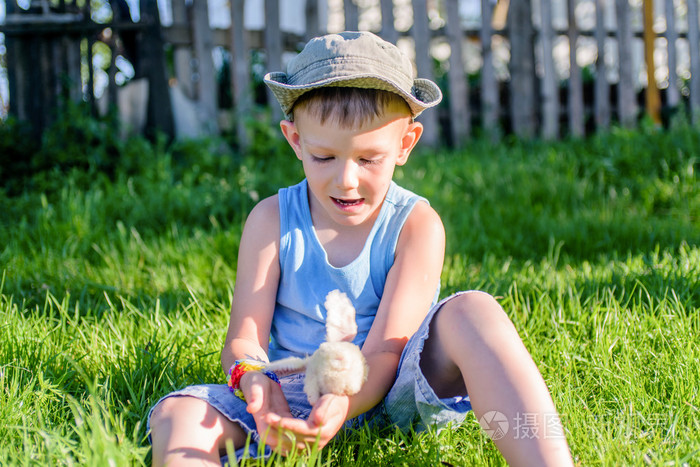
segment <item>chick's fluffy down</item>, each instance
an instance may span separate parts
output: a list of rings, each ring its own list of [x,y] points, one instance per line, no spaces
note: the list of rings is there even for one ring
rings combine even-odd
[[[359,347],[349,342],[324,342],[308,361],[304,389],[310,403],[314,404],[322,394],[354,395],[360,390],[367,378],[368,367]]]

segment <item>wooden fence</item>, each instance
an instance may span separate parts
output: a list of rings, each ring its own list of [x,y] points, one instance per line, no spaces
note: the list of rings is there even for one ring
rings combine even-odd
[[[174,135],[196,127],[198,132],[215,132],[233,124],[242,143],[246,141],[244,118],[261,114],[256,103],[269,103],[273,120],[283,116],[260,82],[261,70],[283,70],[285,53],[298,51],[309,38],[320,33],[345,29],[369,29],[406,49],[413,56],[418,75],[438,81],[447,98],[437,111],[426,112],[421,118],[425,126],[424,140],[429,144],[463,145],[477,130],[497,136],[508,132],[523,137],[558,138],[565,135],[582,136],[617,124],[633,128],[644,114],[661,124],[675,113],[685,113],[700,125],[700,44],[697,0],[654,0],[641,0],[330,0],[306,0],[299,8],[305,27],[303,32],[284,32],[280,15],[283,0],[264,0],[265,28],[246,29],[246,8],[252,8],[255,1],[229,0],[226,15],[231,17],[227,28],[212,27],[209,6],[204,0],[172,0],[168,24],[161,24],[156,0],[141,0],[138,22],[133,22],[125,0],[111,0],[112,16],[103,21],[94,12],[64,0],[50,7],[48,0],[34,1],[29,11],[20,9],[13,0],[6,0],[7,17],[0,29],[5,35],[11,113],[44,127],[60,95],[97,103],[95,73],[107,76],[103,99],[121,110],[147,100],[140,124]],[[125,85],[117,85],[120,59],[134,68]],[[465,4],[481,6],[477,21],[470,23],[462,11]],[[106,45],[109,58],[96,65],[95,58]],[[334,27],[329,26],[332,14],[336,19]]]

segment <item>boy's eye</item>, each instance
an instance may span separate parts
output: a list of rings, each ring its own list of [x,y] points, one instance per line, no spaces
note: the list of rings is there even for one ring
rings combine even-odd
[[[314,162],[322,163],[331,161],[334,158],[331,156],[318,156],[312,155],[311,157]]]
[[[381,158],[371,159],[364,159],[364,158],[359,160],[362,165],[375,165],[380,163],[381,162]]]

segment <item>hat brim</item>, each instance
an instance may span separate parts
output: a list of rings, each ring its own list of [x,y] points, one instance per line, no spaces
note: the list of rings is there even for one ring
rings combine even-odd
[[[430,80],[424,79],[414,79],[411,93],[405,92],[399,85],[388,79],[375,75],[359,75],[331,78],[304,85],[291,85],[287,83],[287,75],[283,72],[270,72],[265,75],[264,81],[276,97],[285,115],[289,116],[294,105],[300,96],[314,89],[325,87],[349,87],[384,90],[396,93],[405,99],[414,117],[418,116],[423,111],[438,104],[442,98],[442,94],[438,86]]]

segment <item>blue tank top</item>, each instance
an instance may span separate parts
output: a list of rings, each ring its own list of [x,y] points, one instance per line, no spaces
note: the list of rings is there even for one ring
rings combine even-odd
[[[280,232],[280,245],[279,249],[280,275],[276,304],[272,321],[269,354],[271,360],[292,356],[303,356],[311,354],[325,339],[325,297],[331,291],[337,289],[347,294],[355,307],[358,333],[353,342],[360,346],[363,344],[375,317],[383,293],[387,275],[394,262],[395,250],[400,232],[415,203],[424,199],[392,182],[378,216],[359,256],[348,265],[337,268],[328,263],[327,255],[316,235],[312,222],[308,198],[307,183],[305,179],[299,184],[279,190]]]

